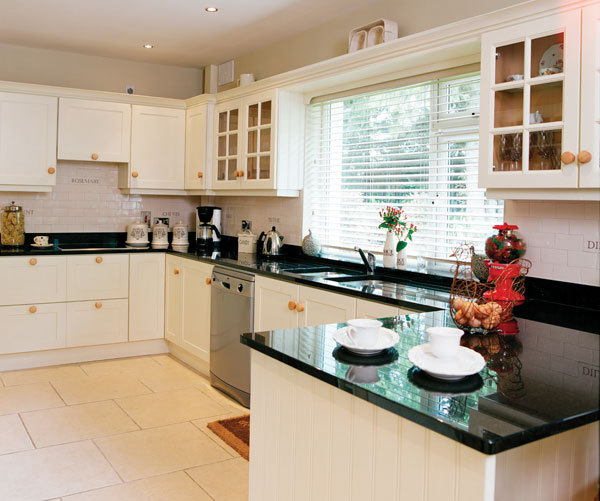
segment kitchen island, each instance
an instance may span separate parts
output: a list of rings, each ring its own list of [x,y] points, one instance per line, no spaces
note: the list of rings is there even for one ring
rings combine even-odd
[[[412,500],[502,500],[593,499],[598,487],[599,335],[518,318],[518,336],[464,336],[463,343],[478,349],[488,362],[481,374],[459,383],[439,383],[412,369],[406,351],[426,341],[426,327],[451,323],[445,311],[385,319],[385,325],[397,331],[401,339],[393,351],[373,361],[374,366],[352,357],[336,346],[332,336],[339,324],[246,334],[241,341],[252,348],[252,416],[250,458],[250,499]],[[548,354],[540,343],[549,336],[556,342],[556,355]]]

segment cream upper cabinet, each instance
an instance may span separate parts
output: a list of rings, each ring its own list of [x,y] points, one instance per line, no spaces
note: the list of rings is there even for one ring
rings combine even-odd
[[[201,190],[211,187],[211,177],[212,171],[211,167],[212,157],[212,139],[214,104],[210,103],[191,107],[186,110],[186,143],[185,166],[185,190]]]
[[[492,190],[487,194],[493,197],[494,189],[514,190],[515,198],[523,198],[542,188],[550,191],[536,193],[532,198],[566,198],[558,190],[569,190],[574,198],[600,198],[597,192],[584,189],[598,186],[599,171],[598,166],[598,23],[597,6],[591,6],[588,18],[578,9],[493,31],[482,35],[480,153],[479,186]],[[519,189],[525,195],[519,196]]]
[[[63,256],[7,256],[0,259],[0,274],[2,286],[0,290],[0,306],[34,303],[40,303],[63,302],[66,297],[67,258]]]
[[[167,190],[184,190],[185,126],[185,110],[137,105],[132,105],[131,159],[128,169],[120,171],[119,187],[132,189]]]
[[[101,101],[61,98],[59,102],[58,135],[58,159],[71,160],[126,163],[130,161],[131,110],[131,104]]]
[[[56,185],[56,149],[57,127],[57,98],[44,96],[0,92],[0,190],[17,191],[50,191],[50,187]]]
[[[254,331],[263,331],[279,329],[296,328],[298,325],[298,313],[296,310],[298,299],[299,288],[297,284],[281,280],[272,279],[257,275],[255,279],[255,298]]]
[[[165,282],[165,253],[138,253],[129,255],[129,341],[164,338]]]
[[[356,313],[356,298],[336,293],[303,286],[299,287],[298,305],[296,309],[299,313],[298,327],[313,326],[317,325],[344,322],[355,317]]]
[[[242,133],[240,119],[241,101],[237,100],[217,104],[215,108],[213,134],[214,139],[213,150],[213,177],[212,188],[216,190],[221,189],[239,189],[241,180],[240,174],[242,170],[241,161],[241,145]]]
[[[600,4],[596,3],[582,9],[581,97],[581,124],[579,156],[580,168],[580,186],[584,188],[600,188]]]

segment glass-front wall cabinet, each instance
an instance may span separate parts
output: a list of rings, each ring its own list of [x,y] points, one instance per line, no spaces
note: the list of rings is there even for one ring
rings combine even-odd
[[[239,163],[240,143],[239,125],[240,123],[240,107],[227,103],[227,105],[217,105],[216,112],[215,156],[216,164],[214,182],[214,186],[235,184],[240,176],[240,161]]]
[[[274,136],[275,130],[275,94],[270,91],[249,97],[244,100],[244,108],[246,123],[245,165],[246,171],[246,184],[248,188],[263,189],[274,187],[274,150],[275,140]]]
[[[579,150],[579,107],[581,10],[574,11],[510,27],[484,35],[482,41],[480,186],[489,188],[578,188],[578,163],[576,157]]]

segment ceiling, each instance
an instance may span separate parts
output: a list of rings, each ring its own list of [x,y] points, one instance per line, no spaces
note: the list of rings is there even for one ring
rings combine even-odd
[[[325,23],[338,16],[364,6],[364,0],[205,0],[0,0],[0,43],[44,48],[157,63],[196,67],[222,62]],[[204,10],[210,6],[218,7],[220,11],[211,15]],[[154,44],[154,49],[143,49],[145,43]]]

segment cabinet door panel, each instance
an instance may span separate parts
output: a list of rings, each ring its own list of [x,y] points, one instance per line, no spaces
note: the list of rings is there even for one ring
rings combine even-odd
[[[184,189],[185,125],[185,110],[179,110],[164,108],[134,105],[132,109],[132,130],[130,176],[130,188],[167,189]],[[138,177],[133,177],[136,172]]]
[[[54,186],[56,182],[56,173],[57,103],[57,98],[44,96],[26,95],[0,92],[0,185],[27,185]]]
[[[308,287],[301,286],[299,289],[299,303],[304,307],[303,311],[299,313],[298,326],[301,327],[344,322],[355,317],[356,307],[356,299],[352,297]]]
[[[125,254],[104,254],[100,255],[86,254],[87,255],[69,256],[67,260],[67,301],[127,298],[129,285],[129,256]]]
[[[398,307],[381,303],[365,300],[358,299],[357,301],[356,318],[365,318],[376,319],[390,317],[398,315]]]
[[[64,301],[66,296],[66,280],[67,258],[62,256],[32,256],[30,257],[5,257],[0,260],[0,276],[4,285],[0,289],[0,305],[10,305],[36,303],[59,302]]]
[[[182,258],[178,258],[167,254],[166,259],[166,284],[165,293],[166,297],[165,306],[165,338],[180,345],[182,322]]]
[[[128,340],[128,300],[124,299],[110,300],[75,302],[67,303],[67,347],[86,346],[125,342]]]
[[[243,143],[242,139],[243,123],[240,116],[241,102],[237,101],[222,103],[215,107],[214,119],[213,168],[213,175],[212,188],[216,190],[221,189],[241,189],[242,178],[239,172],[244,172],[242,162],[243,158],[241,154]]]
[[[115,103],[98,101],[61,98],[59,103],[58,148],[58,159],[109,162],[130,162],[131,105],[124,103]]]
[[[164,318],[165,304],[164,300],[165,280],[165,254],[145,253],[130,255],[130,279],[129,302],[129,341],[164,338]]]
[[[214,105],[209,104],[188,109],[186,113],[186,147],[185,170],[185,189],[202,189],[207,188],[210,183],[212,152],[213,111]]]
[[[65,347],[66,319],[66,305],[62,303],[54,303],[52,304],[45,304],[10,306],[0,307],[0,354],[25,352],[61,348]]]
[[[211,286],[207,282],[207,278],[211,278],[212,266],[202,263],[185,260],[189,262],[183,263],[182,308],[182,330],[181,339],[179,343],[181,347],[203,360],[208,362],[210,357],[210,310]]]
[[[261,331],[294,328],[298,327],[298,312],[294,309],[290,310],[288,306],[290,302],[298,303],[298,285],[293,283],[256,276],[255,283],[255,302],[254,331]]]
[[[595,4],[582,9],[582,44],[581,121],[580,151],[587,151],[592,154],[590,162],[580,164],[580,187],[585,188],[600,188],[600,4]]]

